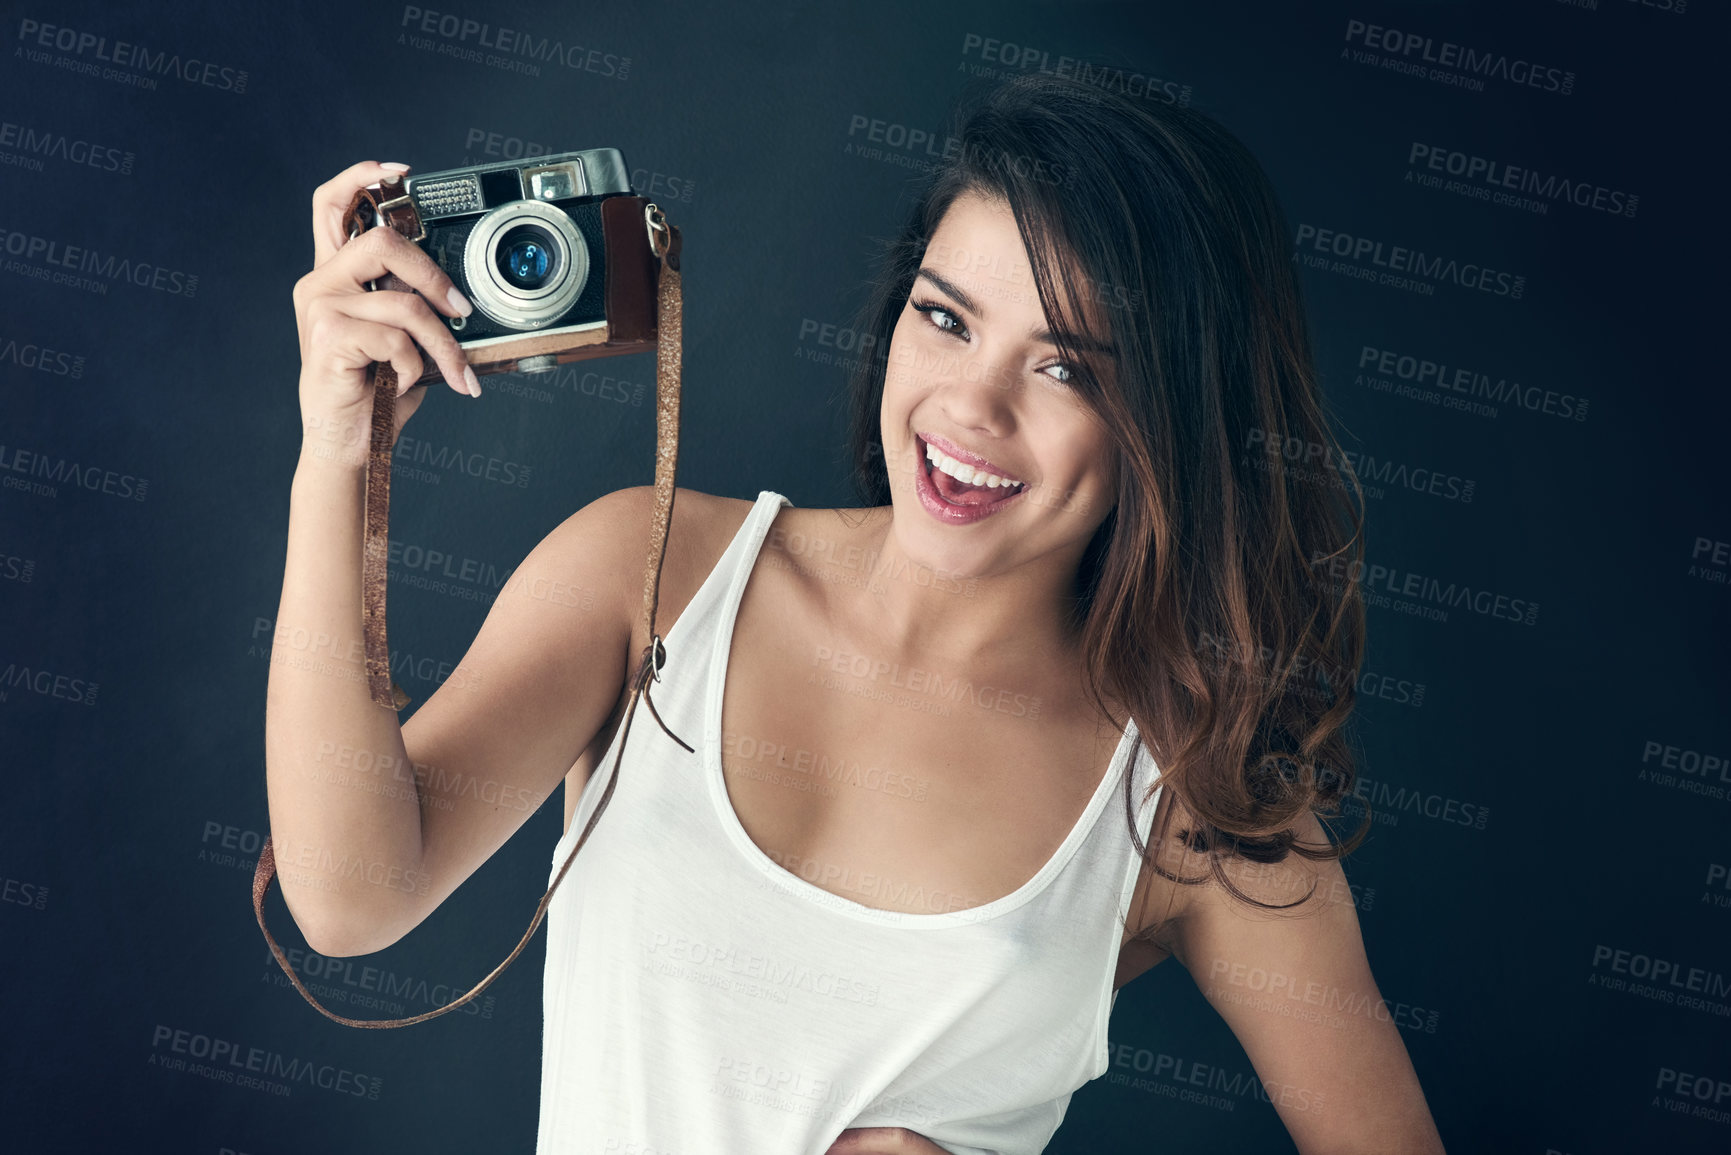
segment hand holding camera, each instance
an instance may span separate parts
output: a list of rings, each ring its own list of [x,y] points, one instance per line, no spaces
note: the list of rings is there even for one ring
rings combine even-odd
[[[372,398],[368,371],[374,362],[388,362],[397,370],[401,390],[422,378],[425,353],[439,364],[454,389],[468,394],[465,355],[443,318],[466,316],[473,308],[425,250],[391,230],[377,227],[349,240],[343,229],[343,216],[359,188],[399,176],[404,167],[363,161],[316,188],[313,198],[314,268],[295,284],[293,298],[301,348],[300,405],[306,439],[340,451],[341,460],[357,469],[364,467]],[[396,432],[417,408],[424,393],[412,390],[396,403]],[[393,273],[415,291],[369,290],[368,283]]]
[[[307,435],[317,428],[324,450],[361,465],[363,444],[373,402],[367,371],[373,362],[390,363],[399,382],[392,440],[421,402],[413,387],[440,381],[479,397],[478,376],[499,372],[545,372],[569,360],[651,350],[655,347],[656,219],[643,198],[632,196],[624,159],[617,149],[593,149],[413,176],[402,165],[369,163],[354,166],[318,189],[314,197],[315,267],[294,289],[302,352],[301,405]],[[356,195],[377,186],[364,205]]]

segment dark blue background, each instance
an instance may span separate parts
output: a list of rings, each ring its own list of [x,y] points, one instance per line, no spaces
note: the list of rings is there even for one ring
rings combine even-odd
[[[279,984],[249,909],[250,854],[265,826],[263,696],[299,431],[291,286],[310,264],[310,190],[356,159],[404,160],[425,171],[486,159],[470,131],[567,148],[618,146],[685,232],[685,486],[742,498],[774,488],[801,505],[850,504],[841,452],[843,375],[820,327],[846,325],[917,170],[844,152],[858,116],[943,133],[976,34],[1158,77],[1241,135],[1269,170],[1291,220],[1477,262],[1526,277],[1519,301],[1441,283],[1426,297],[1307,267],[1302,273],[1326,392],[1349,448],[1475,482],[1470,504],[1392,486],[1368,504],[1370,561],[1539,603],[1531,627],[1457,609],[1438,622],[1373,606],[1367,669],[1424,692],[1422,704],[1366,694],[1357,721],[1369,781],[1489,812],[1483,830],[1398,808],[1348,865],[1370,958],[1451,1151],[1588,1152],[1731,1150],[1731,1124],[1668,1110],[1664,1069],[1731,1081],[1731,890],[1706,884],[1731,857],[1731,801],[1652,782],[1648,743],[1729,756],[1726,565],[1692,557],[1698,539],[1727,542],[1722,85],[1727,23],[1713,5],[1503,3],[503,4],[453,0],[445,10],[630,57],[625,77],[548,65],[528,77],[399,45],[403,6],[386,3],[6,4],[0,121],[133,153],[128,174],[60,160],[0,166],[0,229],[197,275],[191,298],[116,281],[102,294],[0,270],[0,477],[27,478],[18,454],[148,483],[141,500],[66,481],[0,489],[0,862],[3,1146],[16,1151],[532,1151],[538,1106],[541,940],[492,988],[488,1016],[455,1014],[403,1031],[359,1032],[332,1025]],[[588,394],[573,374],[539,402],[494,387],[474,402],[437,389],[404,435],[529,468],[529,485],[508,487],[453,470],[393,486],[392,537],[508,570],[565,515],[604,492],[651,479],[653,359],[598,363],[627,386]],[[1050,1151],[1290,1151],[1273,1108],[1242,1092],[1224,1109],[1112,1081],[1208,1066],[1248,1076],[1248,1059],[1182,968],[1169,962],[1124,990],[1111,1026],[1124,1065],[1079,1091]],[[561,811],[551,802],[418,931],[365,964],[466,990],[514,944],[540,894]],[[1415,140],[1638,194],[1634,218],[1558,202],[1538,215],[1406,182]],[[1348,20],[1385,24],[1573,72],[1569,95],[1494,80],[1475,92],[1343,59]],[[1480,417],[1376,391],[1354,381],[1365,346],[1442,360],[1590,401],[1581,422],[1510,405]],[[299,1085],[287,1099],[152,1066],[163,1026],[380,1078],[376,1100]],[[19,33],[31,19],[246,70],[244,93],[162,77],[150,91],[30,59]],[[481,624],[486,603],[393,586],[390,635],[400,653],[454,665]],[[1717,1012],[1604,989],[1603,946],[1712,972]],[[77,376],[23,364],[44,345],[82,360]],[[439,676],[398,676],[419,703]],[[301,942],[276,896],[272,927]]]

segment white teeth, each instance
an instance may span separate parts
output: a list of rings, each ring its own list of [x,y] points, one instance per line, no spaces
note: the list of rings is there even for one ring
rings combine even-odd
[[[926,455],[935,468],[966,484],[982,485],[989,488],[1013,488],[1023,484],[1018,481],[991,474],[965,463],[959,462],[927,442]]]

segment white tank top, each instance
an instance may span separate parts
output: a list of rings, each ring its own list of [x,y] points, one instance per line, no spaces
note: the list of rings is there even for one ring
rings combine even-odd
[[[885,912],[834,894],[780,866],[750,840],[729,801],[722,770],[721,707],[734,622],[761,544],[785,497],[765,490],[720,560],[666,636],[667,662],[652,695],[666,724],[698,752],[684,752],[640,708],[613,797],[546,914],[542,1090],[536,1155],[820,1155],[849,1126],[905,1126],[958,1155],[1037,1155],[1058,1128],[1075,1089],[1108,1070],[1107,1028],[1122,924],[1141,865],[1128,829],[1122,775],[1130,762],[1136,799],[1159,775],[1131,722],[1087,808],[1051,859],[1017,891],[982,906],[925,913]],[[553,850],[549,884],[596,806],[616,750],[611,746],[586,785],[568,830]],[[1136,818],[1145,843],[1154,808],[1152,798]]]

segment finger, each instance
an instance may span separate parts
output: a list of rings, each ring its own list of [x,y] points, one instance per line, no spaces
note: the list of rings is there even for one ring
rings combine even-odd
[[[357,322],[360,327],[358,346],[373,361],[389,363],[396,372],[400,394],[403,382],[416,382],[424,371],[424,362],[413,341],[404,330],[395,326]]]
[[[432,306],[448,316],[468,316],[473,306],[459,293],[448,275],[425,251],[387,227],[370,229],[345,245],[329,263],[311,274],[317,282],[334,290],[363,291],[366,283],[393,273],[416,291]]]
[[[340,296],[334,299],[332,307],[351,317],[361,320],[396,326],[406,331],[437,366],[446,383],[457,392],[468,395],[470,391],[468,379],[473,372],[458,341],[445,324],[419,295],[410,292],[382,290],[374,292]],[[414,379],[399,380],[399,394],[416,383]]]
[[[315,268],[335,253],[347,239],[343,218],[357,191],[366,186],[407,171],[408,166],[395,162],[366,161],[352,166],[315,189],[313,196],[313,229],[315,248]]]
[[[366,186],[406,171],[408,167],[397,162],[383,162],[365,161],[350,167],[315,189],[312,198],[312,227],[315,251],[314,268],[323,263],[342,247],[347,238],[342,226],[342,219],[356,192]]]
[[[373,362],[388,362],[396,372],[400,390],[404,381],[412,383],[418,380],[424,368],[420,354],[409,334],[400,327],[347,317],[336,323],[332,328],[340,331],[344,346],[358,354],[351,363],[352,368],[362,368]]]

